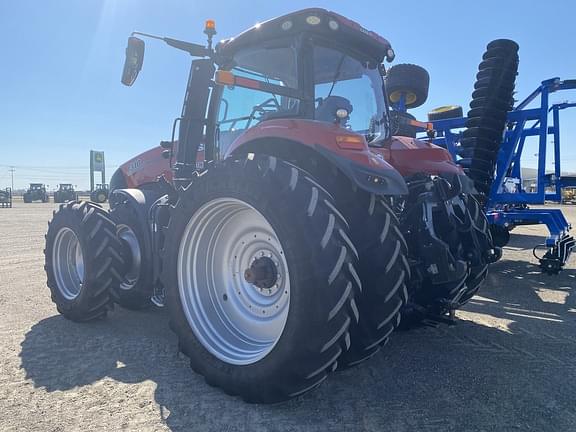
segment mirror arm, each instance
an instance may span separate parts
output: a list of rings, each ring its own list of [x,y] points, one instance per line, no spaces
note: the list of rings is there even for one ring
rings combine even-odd
[[[190,55],[198,57],[208,57],[213,54],[213,50],[207,48],[201,45],[183,41],[171,38],[163,37],[142,32],[134,31],[131,36],[138,35],[163,41],[170,46],[184,51],[189,53]]]

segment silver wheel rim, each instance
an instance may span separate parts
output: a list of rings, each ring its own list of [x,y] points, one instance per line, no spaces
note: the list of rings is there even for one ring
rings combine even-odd
[[[69,300],[75,299],[80,293],[84,279],[84,263],[81,245],[76,235],[72,229],[64,227],[59,230],[56,236],[52,253],[53,269],[57,287],[63,297]]]
[[[130,265],[120,286],[121,289],[126,290],[130,290],[137,284],[140,275],[141,261],[141,249],[136,235],[132,229],[128,226],[120,223],[117,227],[117,235],[124,243],[127,247],[130,253]]]
[[[229,364],[242,365],[255,363],[269,354],[281,337],[288,317],[290,290],[288,267],[280,242],[273,228],[263,215],[247,203],[233,198],[219,198],[204,204],[193,216],[186,227],[180,244],[177,266],[178,283],[182,307],[191,328],[204,347],[219,359]],[[274,284],[268,288],[260,288],[246,280],[244,271],[258,260],[266,260],[275,270]]]

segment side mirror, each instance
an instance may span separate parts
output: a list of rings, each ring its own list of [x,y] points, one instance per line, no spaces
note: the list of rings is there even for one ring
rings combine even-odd
[[[125,86],[131,86],[135,81],[142,67],[144,58],[145,46],[144,41],[136,37],[131,36],[128,40],[128,44],[125,53],[125,61],[121,81]]]

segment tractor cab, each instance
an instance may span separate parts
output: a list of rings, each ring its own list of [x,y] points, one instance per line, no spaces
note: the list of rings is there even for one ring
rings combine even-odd
[[[388,41],[341,16],[321,9],[308,9],[259,24],[236,37],[222,41],[215,47],[220,66],[216,74],[216,81],[222,83],[211,101],[215,108],[216,143],[220,153],[226,154],[232,143],[247,130],[268,120],[287,119],[311,120],[341,127],[364,136],[368,142],[387,134],[386,101],[384,95],[381,63],[386,57],[393,59],[393,52]]]
[[[285,158],[296,156],[305,163],[310,160],[310,154],[319,154],[328,165],[336,164],[343,173],[360,188],[379,194],[401,194],[407,192],[404,180],[385,158],[370,151],[369,147],[391,136],[383,77],[385,73],[384,60],[393,61],[394,53],[389,42],[377,34],[344,17],[323,9],[313,8],[299,11],[258,24],[237,36],[220,42],[212,49],[212,38],[216,33],[213,21],[208,21],[205,32],[208,36],[207,46],[136,32],[129,38],[122,80],[125,85],[132,85],[143,64],[144,42],[135,35],[159,39],[198,58],[193,59],[181,116],[174,123],[172,141],[163,144],[164,155],[170,162],[175,186],[186,186],[193,177],[193,173],[207,161],[221,160],[255,150]],[[122,171],[127,184],[133,184],[134,170],[124,165]],[[147,162],[155,156],[152,152],[138,158]],[[179,130],[175,140],[177,121]]]
[[[73,191],[73,185],[71,184],[60,184],[59,187],[59,191]]]

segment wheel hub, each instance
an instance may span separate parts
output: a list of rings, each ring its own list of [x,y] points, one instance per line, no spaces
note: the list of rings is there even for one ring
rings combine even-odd
[[[270,291],[275,285],[278,278],[278,273],[277,264],[268,256],[262,256],[254,259],[250,267],[244,271],[244,276],[245,280],[261,290],[266,290]]]

